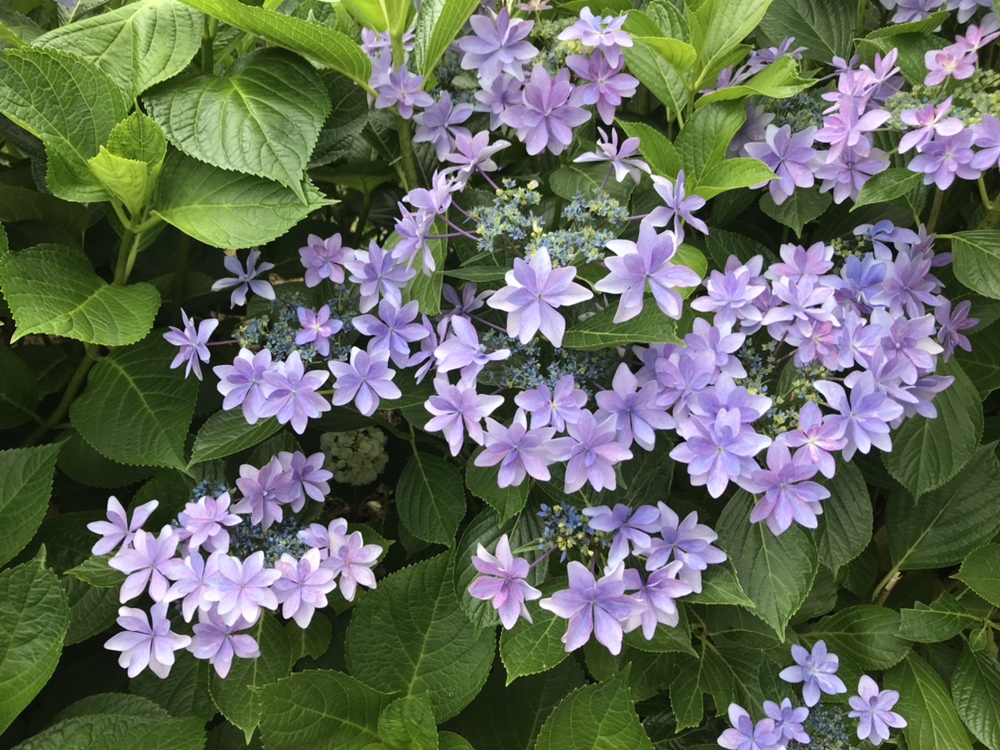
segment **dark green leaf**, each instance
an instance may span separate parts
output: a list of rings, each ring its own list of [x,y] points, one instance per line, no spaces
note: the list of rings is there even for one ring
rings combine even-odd
[[[650,299],[645,302],[643,311],[637,316],[623,323],[614,323],[613,319],[617,308],[613,305],[568,329],[564,335],[563,348],[584,351],[595,351],[633,343],[682,343],[676,332],[677,322],[669,318]]]
[[[0,566],[6,564],[28,544],[41,524],[48,509],[56,458],[62,444],[52,444],[34,447],[0,451]]]
[[[531,480],[525,480],[520,485],[503,488],[498,487],[498,467],[477,467],[472,459],[467,463],[465,479],[467,487],[472,494],[488,503],[499,514],[501,524],[519,514],[527,502],[531,486]]]
[[[863,669],[883,670],[892,667],[903,659],[910,650],[911,644],[898,636],[900,617],[898,613],[887,608],[871,605],[860,605],[843,609],[821,620],[806,636],[813,641],[824,639],[830,651],[845,657]]]
[[[22,361],[11,349],[4,347],[0,349],[0,372],[3,372],[3,377],[0,381],[0,430],[15,427],[36,418],[34,410],[41,398],[35,375],[29,366]]]
[[[982,653],[974,653],[965,648],[955,671],[951,686],[952,696],[959,715],[965,724],[979,740],[991,750],[1000,749],[1000,668],[995,657]]]
[[[378,721],[378,733],[385,746],[397,750],[438,750],[438,741],[436,723],[428,701],[422,696],[407,696],[396,700],[383,709]]]
[[[828,193],[821,193],[816,190],[797,189],[791,196],[783,201],[781,205],[777,205],[769,193],[764,195],[759,202],[762,211],[776,221],[791,228],[797,236],[801,236],[802,228],[807,224],[820,216],[832,203],[832,196]]]
[[[922,184],[922,174],[902,168],[893,168],[875,175],[863,186],[851,210],[851,212],[862,206],[879,203],[887,202],[906,195],[914,188]]]
[[[735,570],[731,562],[727,562],[710,566],[702,576],[702,592],[689,595],[685,600],[690,603],[713,605],[731,605],[743,607],[752,610],[756,608],[755,604],[745,593],[739,581]]]
[[[196,717],[202,725],[216,715],[217,711],[209,693],[209,676],[215,669],[204,659],[196,659],[187,651],[180,651],[175,654],[176,660],[167,679],[161,679],[147,670],[140,674],[128,684],[130,693],[143,696],[159,704],[173,716],[184,717]]]
[[[946,686],[937,672],[915,653],[910,653],[906,659],[885,674],[885,687],[899,692],[900,698],[894,710],[906,719],[908,726],[902,730],[908,750],[972,750],[972,745],[957,713]]]
[[[400,476],[396,490],[396,502],[402,522],[411,533],[424,541],[452,546],[458,527],[466,512],[466,502],[461,475],[453,465],[440,458],[423,453],[418,453],[409,459]]]
[[[135,748],[146,750],[202,750],[205,743],[204,730],[198,722],[190,720],[147,716],[95,714],[68,719],[53,726],[17,746],[15,750],[131,750]]]
[[[227,411],[220,411],[210,417],[200,429],[195,439],[190,463],[191,465],[229,456],[257,445],[281,430],[281,425],[273,418],[261,419],[251,426],[240,409]]]
[[[500,640],[500,653],[507,675],[506,682],[508,686],[521,677],[541,673],[553,668],[562,662],[568,655],[562,640],[567,627],[567,621],[548,611],[532,605],[532,624],[520,619],[512,630],[503,630]],[[559,588],[565,586],[565,579],[559,579],[558,583],[550,583],[542,589],[544,595],[549,595]]]
[[[961,570],[953,576],[960,580],[981,597],[995,606],[1000,607],[1000,544],[988,544],[973,550],[968,554],[963,562]]]
[[[951,235],[952,251],[954,255],[954,270],[957,277],[965,286],[985,296],[995,299],[1000,299],[1000,230],[976,230],[960,232]]]
[[[821,562],[834,573],[861,554],[871,539],[873,520],[872,502],[862,474],[853,463],[838,461],[834,478],[825,483],[832,496],[823,503],[823,514],[820,518],[816,541]]]
[[[943,592],[929,607],[918,602],[915,608],[900,610],[901,621],[898,635],[904,639],[921,643],[935,643],[948,640],[965,630],[977,624],[980,620],[967,612],[953,595]]]
[[[774,0],[761,22],[761,29],[775,44],[788,37],[795,37],[795,47],[802,45],[807,49],[802,53],[805,58],[827,64],[834,56],[849,57],[855,30],[855,7],[839,0]]]

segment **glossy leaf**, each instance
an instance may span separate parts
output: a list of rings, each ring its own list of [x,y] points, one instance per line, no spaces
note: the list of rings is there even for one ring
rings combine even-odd
[[[281,430],[281,425],[273,418],[261,419],[252,425],[248,423],[240,408],[228,411],[221,411],[212,415],[199,430],[194,442],[190,464],[192,465],[232,455],[257,445]]]

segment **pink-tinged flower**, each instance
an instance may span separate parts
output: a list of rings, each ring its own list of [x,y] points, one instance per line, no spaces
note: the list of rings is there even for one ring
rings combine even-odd
[[[937,106],[931,103],[920,109],[906,110],[901,113],[900,118],[906,124],[917,129],[904,133],[899,145],[899,153],[904,153],[913,148],[919,149],[935,135],[948,136],[956,135],[964,129],[964,123],[957,117],[945,117],[951,107],[953,97],[949,96]]]
[[[293,511],[299,512],[304,506],[306,496],[318,502],[324,502],[330,491],[329,481],[333,476],[332,472],[323,468],[325,456],[321,451],[307,457],[300,451],[291,452],[281,451],[277,455],[283,470],[291,476],[291,495],[293,499],[290,504]]]
[[[230,513],[230,497],[228,492],[224,492],[217,499],[206,495],[197,502],[190,502],[185,505],[185,510],[178,514],[178,522],[191,535],[186,539],[188,551],[194,552],[204,545],[209,552],[228,551],[229,543],[229,535],[225,528],[239,524],[242,519],[234,513]]]
[[[228,410],[241,406],[245,418],[249,424],[255,424],[261,417],[260,411],[266,400],[262,390],[265,373],[272,369],[273,364],[270,349],[264,348],[255,354],[243,347],[231,365],[223,365],[212,368],[219,378],[218,391],[224,396],[223,409]]]
[[[291,618],[303,629],[308,627],[316,609],[327,607],[327,595],[337,588],[334,572],[328,567],[322,567],[320,549],[311,548],[298,560],[285,552],[275,566],[282,576],[271,586],[282,606],[282,616],[287,619]]]
[[[518,409],[510,427],[506,427],[490,417],[486,418],[487,429],[484,435],[485,450],[478,455],[474,462],[476,466],[485,467],[499,464],[498,487],[519,486],[528,474],[538,481],[548,481],[551,477],[548,466],[568,457],[570,445],[573,441],[568,438],[554,438],[556,430],[550,426],[528,430],[526,417],[523,409]]]
[[[327,527],[316,523],[310,524],[307,528],[298,531],[297,536],[308,546],[320,550],[323,560],[328,556],[329,549],[343,543],[348,533],[348,522],[342,518],[332,520]]]
[[[832,478],[835,473],[835,460],[833,454],[843,449],[846,443],[840,426],[826,418],[817,404],[810,401],[803,405],[798,418],[798,429],[786,432],[782,435],[782,440],[787,446],[798,449],[795,454],[796,460],[801,456],[804,461],[813,465],[827,478]]]
[[[212,609],[215,603],[205,596],[212,585],[212,578],[217,572],[218,557],[225,552],[213,553],[206,561],[199,552],[194,552],[182,559],[174,558],[164,563],[164,572],[173,582],[162,601],[169,602],[182,599],[182,613],[186,622],[190,622],[196,610],[205,611]]]
[[[142,594],[148,588],[149,595],[156,602],[163,600],[170,585],[165,573],[165,564],[174,556],[180,537],[171,527],[165,526],[158,537],[139,529],[134,533],[133,548],[124,548],[108,561],[109,566],[128,575],[120,590],[120,602],[124,603]]]
[[[359,285],[361,297],[359,308],[361,312],[366,312],[374,307],[381,297],[391,300],[397,307],[402,305],[401,289],[416,276],[416,271],[403,265],[398,265],[391,252],[386,252],[371,240],[368,251],[355,251],[354,257],[343,264],[351,274],[349,281]]]
[[[323,239],[316,235],[310,233],[307,238],[307,245],[299,249],[300,258],[305,270],[305,283],[307,287],[314,287],[319,285],[323,279],[328,279],[337,284],[344,282],[345,276],[343,266],[344,262],[352,258],[354,250],[342,245],[341,234],[337,233],[328,238]]]
[[[236,256],[226,256],[224,260],[224,266],[235,278],[226,277],[215,281],[212,286],[212,291],[218,291],[231,287],[235,287],[231,295],[231,307],[240,306],[246,304],[247,293],[251,291],[268,300],[275,300],[275,294],[272,286],[267,280],[255,278],[259,275],[273,268],[274,264],[267,262],[257,264],[261,254],[259,250],[250,250],[245,270]]]
[[[413,322],[419,313],[419,304],[415,299],[402,307],[385,298],[379,304],[377,317],[373,315],[362,315],[354,318],[353,325],[360,333],[371,337],[366,350],[373,355],[382,351],[387,351],[393,363],[398,367],[405,367],[410,359],[410,344],[427,337],[428,332],[422,325]]]
[[[113,495],[108,498],[106,518],[109,520],[92,522],[87,524],[88,530],[103,537],[92,547],[92,554],[96,556],[108,554],[120,546],[126,548],[131,546],[136,532],[142,529],[143,525],[159,504],[157,500],[150,501],[135,508],[130,522],[126,511],[117,498]]]
[[[510,355],[510,349],[502,349],[487,353],[479,341],[478,332],[470,321],[456,314],[451,319],[452,334],[438,345],[434,351],[434,357],[437,362],[437,372],[441,374],[460,369],[462,381],[472,383],[488,363],[507,359]]]
[[[812,148],[816,132],[816,127],[810,127],[799,133],[792,134],[790,125],[785,125],[780,128],[769,124],[766,129],[764,142],[753,142],[745,144],[744,149],[748,155],[761,161],[775,172],[777,178],[771,180],[768,185],[771,196],[775,204],[779,205],[792,195],[796,188],[811,188],[814,183],[814,170],[818,152]]]
[[[655,227],[664,226],[673,220],[674,232],[678,238],[684,238],[682,220],[701,233],[708,235],[708,228],[704,221],[694,216],[693,212],[704,207],[706,201],[698,195],[687,195],[685,189],[685,172],[680,170],[674,183],[666,178],[654,175],[652,178],[655,190],[662,199],[665,205],[656,207],[646,219]]]
[[[573,129],[588,121],[591,114],[577,105],[578,97],[573,96],[575,88],[569,79],[569,70],[563,69],[553,78],[543,66],[537,64],[532,71],[531,76],[522,93],[521,103],[510,106],[501,113],[500,120],[505,124],[515,129],[518,139],[525,143],[527,154],[534,156],[547,149],[553,154],[560,155],[573,142]]]
[[[630,35],[622,28],[628,16],[595,16],[587,6],[580,11],[580,17],[574,24],[560,33],[558,39],[562,41],[578,40],[586,47],[598,48],[604,53],[609,64],[617,66],[622,58],[621,47],[633,47],[633,41]]]
[[[972,50],[977,51],[995,39],[1000,35],[1000,24],[995,13],[986,13],[978,26],[970,24],[967,28],[965,34],[956,36],[956,42],[964,45]],[[959,11],[958,18],[960,23],[966,22],[979,6],[992,8],[992,0],[949,0],[949,8],[953,9],[957,4]]]
[[[775,731],[774,721],[770,718],[762,719],[755,724],[746,710],[733,702],[728,708],[728,716],[732,728],[725,730],[718,739],[719,746],[728,750],[779,750],[782,733]]]
[[[976,134],[970,129],[966,129],[953,136],[937,136],[922,147],[922,151],[907,164],[910,171],[924,173],[924,185],[935,184],[939,189],[944,190],[951,186],[956,177],[967,180],[977,180],[982,172],[973,166],[975,155],[972,148]]]
[[[113,636],[104,644],[107,649],[121,652],[118,661],[120,666],[127,669],[129,678],[134,678],[147,667],[162,680],[167,677],[175,660],[174,652],[187,646],[192,642],[189,636],[176,634],[170,630],[170,621],[166,614],[168,605],[165,601],[154,604],[148,617],[146,612],[140,609],[128,607],[120,607],[117,624],[126,631]]]
[[[505,533],[498,541],[494,555],[486,551],[482,544],[478,544],[476,556],[472,558],[473,565],[480,574],[467,589],[470,596],[482,600],[490,600],[494,609],[498,612],[502,624],[505,629],[512,629],[521,616],[531,624],[532,619],[524,602],[541,598],[541,592],[527,583],[526,578],[530,570],[528,562],[512,555],[508,537]]]
[[[657,626],[661,624],[675,628],[679,622],[679,612],[675,601],[687,595],[693,590],[689,583],[677,579],[677,575],[683,564],[678,561],[674,561],[650,574],[648,579],[644,581],[639,571],[633,568],[627,569],[625,575],[629,584],[628,588],[636,591],[634,598],[642,608],[640,612],[632,616],[624,625],[625,632],[629,632],[641,626],[643,637],[648,641],[654,637]]]
[[[859,680],[858,695],[849,698],[849,704],[853,710],[848,713],[848,717],[859,719],[857,734],[860,740],[867,740],[877,746],[890,737],[889,728],[904,728],[908,725],[904,718],[891,710],[899,700],[899,692],[891,690],[879,690],[877,683],[865,674]]]
[[[359,412],[365,416],[371,416],[378,408],[381,399],[395,400],[401,397],[401,391],[392,381],[396,372],[388,367],[389,349],[370,353],[353,346],[348,363],[330,361],[327,365],[335,377],[335,391],[332,401],[333,405],[340,406],[354,401]]]
[[[830,497],[830,492],[823,486],[809,480],[816,474],[818,467],[805,457],[793,460],[785,441],[775,441],[769,447],[767,453],[767,470],[754,470],[750,478],[757,492],[763,492],[765,496],[757,502],[750,515],[751,524],[765,520],[773,534],[780,535],[790,527],[793,521],[808,528],[816,528],[818,524],[816,518],[822,511],[820,501]]]
[[[515,395],[515,404],[523,409],[531,415],[531,428],[534,429],[551,425],[557,432],[563,432],[567,423],[575,423],[579,418],[582,408],[587,403],[587,394],[576,386],[572,375],[564,375],[557,382],[553,390],[546,383],[541,382],[533,388]]]
[[[655,443],[655,430],[671,429],[674,425],[674,420],[665,407],[658,406],[659,386],[655,381],[648,381],[640,386],[637,378],[631,371],[626,363],[620,363],[612,382],[612,390],[597,392],[596,399],[601,414],[612,415],[620,443],[626,447],[635,442],[647,451],[653,450]]]
[[[263,416],[276,416],[280,424],[290,423],[296,434],[303,434],[309,419],[318,417],[331,408],[325,398],[315,393],[329,377],[329,373],[321,371],[312,371],[306,372],[299,353],[293,350],[284,363],[276,363],[264,376],[265,382],[261,390],[267,399],[258,412]]]
[[[455,45],[464,53],[460,64],[463,70],[475,70],[483,88],[487,87],[504,73],[519,81],[523,79],[523,65],[538,54],[538,50],[526,40],[534,25],[532,20],[510,19],[510,11],[503,7],[494,19],[479,13],[468,19],[474,35],[459,38]]]
[[[925,53],[924,59],[925,65],[929,71],[924,80],[924,86],[936,86],[941,84],[949,77],[959,80],[967,79],[975,73],[978,56],[975,51],[960,42],[948,46],[941,50],[931,50]]]
[[[376,580],[372,568],[384,548],[376,544],[364,544],[361,532],[354,532],[344,537],[335,538],[332,533],[328,556],[322,564],[329,569],[338,577],[339,590],[347,601],[353,601],[358,585],[372,589],[376,588]]]
[[[564,492],[568,494],[575,492],[588,482],[598,492],[606,488],[610,490],[617,489],[614,465],[632,458],[632,451],[619,441],[616,425],[617,420],[613,415],[603,419],[599,422],[594,414],[583,409],[577,422],[567,425],[568,434],[573,441],[570,447],[569,459],[566,467]]]
[[[565,329],[565,320],[554,308],[572,305],[593,298],[593,293],[573,281],[576,275],[576,267],[553,269],[547,248],[542,247],[537,249],[528,262],[516,257],[513,269],[505,274],[506,286],[491,296],[487,301],[488,306],[508,313],[507,326],[508,335],[518,337],[523,344],[527,344],[539,330],[546,336],[554,346],[560,347]]]
[[[484,173],[496,171],[499,166],[491,159],[494,154],[510,146],[510,142],[501,139],[489,144],[490,132],[485,130],[472,136],[467,132],[459,132],[455,135],[452,152],[447,154],[443,157],[444,161],[457,165],[446,170],[449,177],[455,180],[454,187],[461,190],[475,171]]]
[[[836,674],[839,668],[839,659],[837,655],[828,653],[825,642],[819,639],[815,644],[811,652],[796,644],[791,645],[791,652],[796,665],[786,668],[779,673],[780,679],[793,684],[803,682],[803,696],[806,706],[812,707],[818,703],[823,693],[830,695],[845,693],[847,689],[843,682]]]
[[[184,331],[172,326],[169,331],[163,334],[163,338],[170,344],[179,347],[179,351],[170,365],[170,369],[174,369],[186,363],[185,378],[193,371],[198,379],[202,381],[202,375],[200,363],[209,361],[210,355],[207,345],[208,340],[219,324],[219,320],[212,318],[203,319],[196,327],[193,320],[187,316],[185,312],[181,309]]]
[[[677,237],[670,229],[659,235],[649,219],[641,222],[637,242],[616,239],[607,241],[606,246],[615,253],[615,257],[608,257],[604,260],[610,274],[597,282],[594,287],[598,291],[620,295],[619,305],[614,318],[615,323],[625,322],[639,315],[643,308],[643,299],[647,284],[658,307],[667,317],[680,319],[682,312],[682,297],[675,289],[697,286],[701,279],[691,268],[672,263],[672,258],[676,255],[678,244]]]
[[[461,381],[458,386],[451,385],[444,377],[437,377],[434,382],[436,395],[431,396],[425,404],[425,408],[433,417],[423,428],[429,432],[441,431],[445,436],[452,455],[457,456],[463,445],[466,434],[476,443],[482,445],[484,438],[481,421],[504,403],[504,397],[478,394],[474,381]]]
[[[211,582],[211,587],[204,597],[218,603],[217,611],[227,625],[234,625],[240,616],[250,624],[256,623],[261,613],[261,608],[273,610],[277,610],[278,602],[271,585],[282,575],[279,571],[264,567],[264,553],[258,550],[243,561],[234,556],[219,554],[217,561],[218,569]]]
[[[293,486],[291,472],[286,472],[279,458],[275,455],[264,467],[257,468],[247,464],[240,465],[240,478],[235,481],[243,496],[239,503],[232,508],[235,513],[250,514],[251,523],[260,525],[265,532],[274,523],[280,523],[283,518],[282,505],[291,503],[296,495],[296,490]]]
[[[429,106],[421,113],[415,115],[414,120],[418,126],[413,137],[413,142],[426,142],[434,145],[438,160],[442,161],[449,152],[459,134],[472,137],[467,128],[458,127],[473,115],[473,105],[466,103],[453,104],[450,92],[444,91],[437,102]]]
[[[635,77],[621,72],[624,65],[624,59],[619,59],[618,64],[611,64],[602,52],[596,51],[587,58],[580,55],[569,55],[566,60],[566,66],[585,82],[577,87],[576,91],[579,102],[585,105],[595,105],[602,121],[609,126],[614,122],[616,108],[622,104],[623,99],[632,97],[636,92],[639,81]]]
[[[552,597],[540,600],[539,606],[570,622],[567,631],[561,639],[567,652],[571,652],[585,645],[592,635],[614,655],[620,654],[623,631],[622,623],[639,612],[642,605],[631,596],[625,594],[628,585],[624,577],[625,566],[621,564],[599,580],[581,562],[571,561],[567,568],[569,583],[568,589],[555,592]]]
[[[625,139],[619,147],[617,130],[612,129],[610,140],[602,128],[597,127],[601,138],[596,145],[598,149],[594,152],[587,152],[574,159],[574,163],[597,163],[608,162],[610,167],[614,169],[616,180],[621,183],[627,177],[631,177],[637,185],[641,178],[641,172],[651,173],[650,167],[642,158],[633,158],[639,151],[640,138],[635,137]]]
[[[317,311],[302,307],[297,308],[297,316],[302,329],[296,333],[295,342],[297,346],[311,343],[319,355],[328,356],[330,352],[329,338],[340,331],[343,327],[343,323],[338,320],[331,320],[330,306],[325,304]]]
[[[260,656],[259,646],[254,638],[248,634],[237,632],[249,628],[253,624],[240,617],[233,624],[228,624],[213,611],[199,613],[199,623],[193,626],[194,635],[188,648],[196,658],[206,660],[214,667],[219,677],[224,679],[228,676],[234,656],[246,659],[254,659]]]

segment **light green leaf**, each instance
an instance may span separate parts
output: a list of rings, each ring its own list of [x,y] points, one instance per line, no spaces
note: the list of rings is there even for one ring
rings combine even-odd
[[[746,492],[740,491],[729,501],[718,521],[719,545],[728,554],[736,569],[742,587],[756,606],[754,613],[770,625],[783,642],[786,624],[806,600],[818,570],[817,552],[812,537],[796,524],[777,537],[762,523],[750,524],[748,518],[755,499]]]
[[[27,16],[19,12],[12,7],[0,7],[0,40],[15,48],[31,42],[44,32],[41,28]]]
[[[642,312],[636,317],[623,323],[614,323],[613,319],[618,306],[612,306],[575,325],[566,331],[563,341],[563,348],[584,351],[596,351],[616,346],[634,343],[682,343],[676,332],[676,322],[663,314],[652,299],[646,299]]]
[[[691,45],[678,39],[655,36],[634,36],[632,40],[640,42],[654,51],[668,64],[682,75],[691,68],[697,57],[697,52]]]
[[[975,593],[995,606],[1000,607],[1000,544],[988,544],[973,550],[968,554],[963,562],[961,570],[953,576],[960,580],[972,589]]]
[[[914,188],[922,184],[923,175],[904,168],[892,168],[875,175],[865,183],[851,209],[852,212],[865,205],[887,202],[906,195]]]
[[[332,105],[326,87],[313,67],[300,57],[285,50],[272,48],[260,50],[242,58],[224,77],[200,76],[173,81],[143,97],[150,116],[162,126],[170,142],[187,155],[221,168],[273,180],[293,191],[304,204],[307,200],[303,187],[304,171]]]
[[[160,182],[154,213],[167,222],[202,242],[220,248],[242,248],[265,244],[284,234],[310,213],[330,203],[307,181],[304,186],[307,203],[300,201],[295,192],[273,181],[221,169],[178,153],[171,153],[166,160]]]
[[[718,164],[702,176],[693,192],[706,199],[710,199],[724,192],[766,183],[775,178],[775,173],[761,161],[750,158],[731,158]]]
[[[961,561],[969,551],[991,540],[1000,529],[1000,514],[996,514],[995,499],[996,486],[1000,485],[1000,465],[994,452],[995,445],[981,447],[960,473],[944,486],[925,495],[918,502],[906,493],[900,492],[890,497],[886,514],[886,525],[893,562],[902,570],[929,569],[947,566]]]
[[[494,633],[486,630],[479,635],[459,605],[454,586],[450,555],[441,555],[397,572],[380,581],[377,589],[366,594],[355,608],[346,641],[347,662],[352,674],[367,684],[386,692],[407,695],[427,695],[438,723],[455,715],[475,697],[488,677],[494,653]],[[376,632],[381,635],[377,640],[371,636]]]
[[[654,0],[646,7],[646,14],[658,27],[664,36],[679,39],[686,42],[690,42],[690,30],[688,22],[683,13],[669,0]]]
[[[742,102],[718,102],[701,108],[687,120],[675,143],[688,179],[694,187],[701,182],[702,178],[725,160],[728,146],[747,117]]]
[[[396,700],[383,709],[378,721],[378,733],[383,743],[389,748],[396,750],[438,750],[438,740],[436,724],[430,705],[424,696],[407,696]]]
[[[183,470],[187,464],[184,458],[184,445],[197,398],[198,380],[184,379],[181,371],[167,369],[176,349],[156,335],[132,346],[116,349],[93,368],[85,391],[74,403],[70,411],[70,421],[88,443],[109,459],[129,465],[174,467]]]
[[[211,416],[199,430],[194,443],[190,464],[191,465],[226,457],[255,446],[279,431],[282,426],[273,418],[261,419],[251,426],[240,409],[221,411]]]
[[[389,31],[392,36],[398,39],[409,26],[407,22],[413,8],[410,0],[344,0],[343,5],[348,11],[362,26],[379,31]]]
[[[781,205],[777,205],[769,193],[763,195],[760,201],[760,207],[763,212],[776,221],[791,228],[797,236],[801,236],[802,228],[807,224],[820,216],[832,203],[832,195],[828,193],[821,193],[816,190],[796,189],[792,196],[783,201]]]
[[[805,46],[803,57],[826,64],[835,56],[849,58],[855,30],[856,9],[853,5],[837,0],[774,0],[760,24],[761,30],[775,43],[789,37],[795,37],[795,46]]]
[[[985,296],[995,299],[1000,299],[1000,230],[977,230],[954,233],[951,237],[951,244],[954,257],[954,268],[957,278],[967,287]]]
[[[702,577],[702,591],[688,596],[685,601],[694,604],[719,605],[723,606],[728,605],[738,606],[751,610],[755,609],[756,605],[745,593],[738,579],[736,571],[731,562],[727,562],[720,564],[711,565]]]
[[[944,9],[930,14],[922,20],[904,23],[887,25],[868,34],[864,40],[881,39],[890,39],[896,36],[914,34],[926,34],[937,30],[948,19],[950,14]]]
[[[140,0],[133,3],[54,29],[34,41],[33,46],[64,51],[83,58],[108,74],[122,90],[127,99],[131,99],[157,83],[175,76],[186,68],[201,46],[202,15],[177,0]]]
[[[0,566],[6,564],[28,544],[41,524],[47,510],[51,492],[55,463],[61,444],[50,444],[41,446],[0,451]]]
[[[112,588],[119,589],[125,578],[124,574],[110,567],[108,563],[111,555],[104,555],[89,558],[82,563],[65,571],[64,575],[73,577],[97,588]]]
[[[123,346],[137,342],[149,333],[160,303],[160,297],[155,287],[144,283],[122,286],[110,286],[94,273],[89,260],[82,251],[59,245],[40,245],[27,250],[0,255],[0,286],[18,326],[13,341],[32,333],[50,334],[107,346]]]
[[[640,139],[639,150],[655,174],[675,179],[681,167],[680,157],[672,141],[656,129],[644,123],[625,121],[619,118],[618,122],[625,131],[628,137],[636,137]]]
[[[510,685],[519,678],[544,672],[557,666],[569,655],[565,648],[562,638],[567,628],[567,621],[546,610],[532,606],[532,623],[520,619],[511,630],[502,630],[500,641],[500,655],[506,671],[506,685]],[[543,595],[549,596],[555,591],[566,586],[565,578],[547,582],[542,588]]]
[[[652,750],[652,745],[636,714],[628,684],[629,672],[627,667],[620,676],[595,685],[590,685],[574,690],[555,708],[541,729],[535,744],[535,750],[620,750],[625,747],[634,750]]]
[[[37,559],[0,572],[0,734],[4,731],[42,688],[54,672],[60,657],[69,622],[69,609],[65,594],[55,574],[44,565],[44,559]]]
[[[400,475],[396,490],[396,501],[401,521],[413,535],[425,541],[450,546],[454,543],[458,527],[465,514],[466,503],[461,474],[452,464],[436,456],[420,453],[410,458]]]
[[[97,155],[88,160],[88,165],[109,194],[125,205],[132,216],[137,216],[147,201],[155,185],[149,178],[148,168],[145,163],[121,157],[112,153],[102,145]]]
[[[475,455],[466,465],[465,481],[470,492],[486,502],[499,514],[501,524],[514,517],[521,512],[527,502],[531,486],[531,480],[525,480],[520,485],[503,488],[498,487],[498,466],[480,467],[474,464]]]
[[[437,736],[439,750],[475,750],[469,742],[459,735],[449,732],[439,732]]]
[[[623,50],[626,60],[628,70],[663,104],[674,119],[683,115],[689,99],[689,95],[686,83],[679,73],[651,47],[640,41]]]
[[[472,13],[478,6],[477,0],[426,0],[420,4],[420,11],[417,15],[417,25],[414,51],[417,71],[426,78],[433,73],[445,51],[459,33]]]
[[[900,609],[901,621],[898,637],[921,643],[935,643],[949,640],[963,631],[978,624],[981,620],[970,614],[965,610],[955,597],[947,592],[943,592],[929,607],[917,601],[914,609]]]
[[[242,729],[248,743],[261,720],[262,713],[261,690],[264,686],[278,681],[290,674],[293,663],[292,645],[284,629],[273,615],[264,614],[250,633],[258,643],[261,655],[254,659],[234,658],[230,672],[224,680],[213,671],[210,680],[210,692],[213,700],[221,713],[233,724]]]
[[[908,725],[902,732],[909,750],[939,750],[944,747],[950,750],[972,750],[972,745],[957,713],[946,686],[937,672],[915,653],[910,653],[906,659],[885,674],[885,687],[899,692],[900,698],[893,710],[905,718]]]
[[[117,124],[112,131],[107,144],[108,150],[114,154],[128,159],[143,162],[148,166],[150,179],[154,182],[158,176],[167,152],[167,141],[162,129],[154,120],[141,112],[136,111]]]
[[[41,733],[16,746],[15,750],[131,750],[135,748],[146,750],[203,750],[205,742],[204,728],[194,720],[154,716],[140,716],[132,714],[94,714],[67,719],[50,727]]]
[[[0,381],[0,430],[15,427],[37,418],[34,411],[41,397],[34,373],[28,365],[23,361],[9,348],[4,347],[0,349],[0,372],[4,373]],[[0,256],[0,268],[2,268],[2,256]]]
[[[371,64],[359,45],[346,35],[330,28],[269,10],[246,5],[236,0],[182,0],[186,4],[248,33],[261,36],[282,47],[297,52],[347,76],[371,93],[369,82],[371,75]]]
[[[892,437],[892,451],[882,454],[884,464],[889,473],[917,499],[931,490],[939,488],[956,475],[975,454],[982,436],[984,423],[982,402],[975,387],[955,358],[938,365],[936,374],[955,377],[954,382],[933,400],[938,414],[933,420],[919,415],[905,421]]]
[[[860,605],[846,608],[820,620],[804,637],[813,642],[821,639],[825,641],[830,651],[847,658],[862,669],[885,670],[900,662],[910,650],[912,644],[898,636],[900,617],[897,612],[883,607],[871,605]]]
[[[824,483],[832,496],[823,503],[823,514],[819,520],[816,540],[820,561],[836,574],[839,569],[859,556],[867,546],[872,536],[873,516],[872,502],[863,475],[854,463],[838,461],[834,478]]]
[[[814,84],[814,80],[801,78],[798,74],[798,64],[791,57],[786,55],[769,65],[744,83],[734,86],[723,88],[699,98],[695,103],[697,109],[714,102],[741,99],[756,95],[777,99],[785,99],[809,88]]]
[[[98,153],[99,146],[106,143],[114,126],[127,115],[127,106],[120,90],[108,75],[92,64],[64,52],[26,48],[0,52],[0,112],[44,142],[48,161],[47,182],[53,194],[66,200],[87,203],[107,200],[107,194],[88,166],[87,160]]]
[[[715,73],[724,66],[726,56],[735,48],[755,29],[765,15],[772,0],[711,0],[688,12],[688,19],[691,25],[693,43],[705,68],[714,81]]]
[[[964,649],[952,679],[951,690],[954,703],[959,715],[965,724],[979,740],[991,750],[1000,750],[1000,667],[995,657],[982,653],[974,653],[968,649]]]

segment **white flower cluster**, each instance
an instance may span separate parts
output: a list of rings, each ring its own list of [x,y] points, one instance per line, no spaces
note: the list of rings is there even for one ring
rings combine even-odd
[[[375,427],[368,427],[357,430],[344,432],[324,433],[320,439],[321,448],[326,456],[326,468],[333,472],[335,481],[356,486],[366,485],[374,481],[387,465],[388,455],[385,450],[387,439],[385,433]]]

